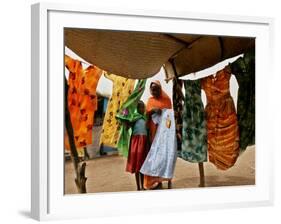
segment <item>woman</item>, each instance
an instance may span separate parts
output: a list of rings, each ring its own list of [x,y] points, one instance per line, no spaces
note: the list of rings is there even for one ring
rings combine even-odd
[[[154,138],[157,130],[158,125],[153,122],[152,117],[153,113],[161,114],[163,108],[164,109],[171,109],[172,105],[170,97],[163,91],[161,86],[160,81],[156,80],[151,82],[150,87],[150,92],[152,96],[148,99],[146,111],[147,111],[147,115],[148,119],[147,123],[149,131],[149,141],[151,145],[152,143]],[[167,180],[168,180],[168,188],[171,188],[171,181],[170,179],[166,179],[159,177],[144,175],[144,188],[146,189],[150,189],[161,188],[162,184],[162,181]]]

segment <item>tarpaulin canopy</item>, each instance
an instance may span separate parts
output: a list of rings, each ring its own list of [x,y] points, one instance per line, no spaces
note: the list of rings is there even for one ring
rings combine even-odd
[[[159,72],[160,68],[164,65],[171,65],[171,60],[178,76],[181,76],[202,70],[218,63],[225,59],[239,55],[255,45],[255,38],[239,37],[215,36],[203,35],[181,34],[160,33],[146,32],[119,31],[75,28],[65,28],[65,45],[86,60],[91,63],[110,73],[130,78],[145,78],[150,77]]]

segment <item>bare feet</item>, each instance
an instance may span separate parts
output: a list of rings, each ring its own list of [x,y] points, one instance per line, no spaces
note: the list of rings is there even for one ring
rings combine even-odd
[[[162,182],[158,182],[160,183],[156,183],[149,189],[152,190],[162,189]]]

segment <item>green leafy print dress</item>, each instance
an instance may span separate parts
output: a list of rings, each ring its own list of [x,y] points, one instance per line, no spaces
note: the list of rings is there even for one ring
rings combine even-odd
[[[207,135],[206,122],[204,108],[201,97],[201,87],[200,80],[185,80],[184,82],[185,92],[185,96],[183,114],[183,119],[182,142],[182,149],[178,156],[187,161],[192,162],[203,162],[207,161]]]

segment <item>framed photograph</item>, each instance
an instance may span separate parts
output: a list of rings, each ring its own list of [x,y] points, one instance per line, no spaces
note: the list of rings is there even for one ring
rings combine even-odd
[[[32,6],[32,170],[32,188],[31,209],[32,217],[38,220],[63,219],[149,213],[178,212],[197,209],[209,209],[273,205],[273,145],[270,133],[270,122],[264,118],[270,116],[269,101],[265,92],[271,88],[268,79],[272,66],[273,20],[269,18],[178,12],[108,9],[85,6],[39,3]]]

